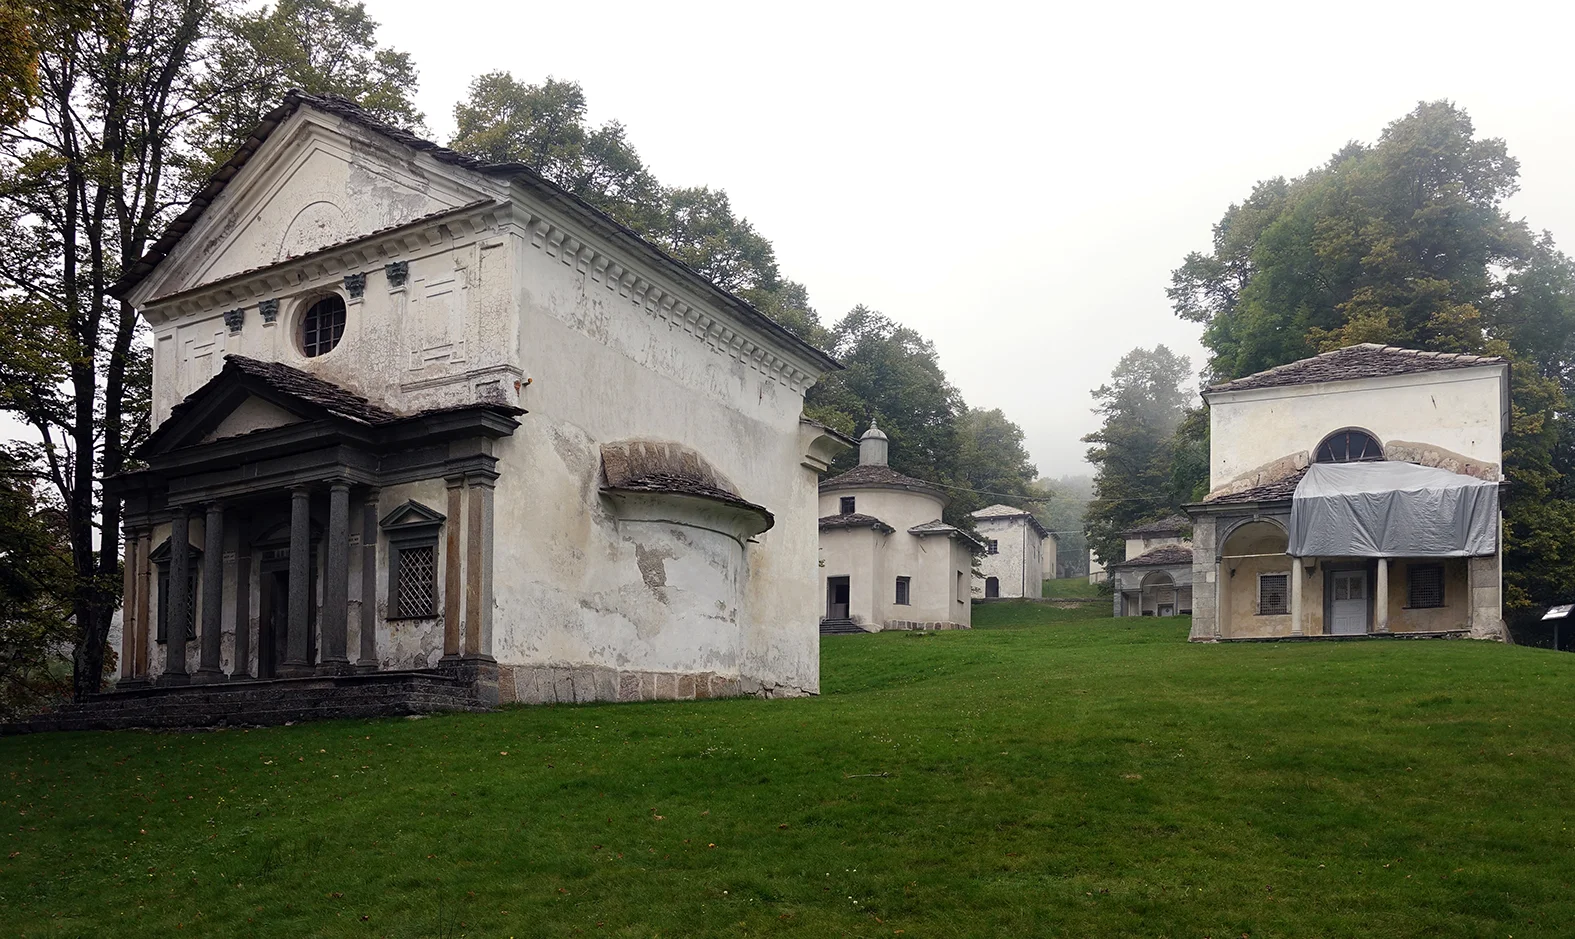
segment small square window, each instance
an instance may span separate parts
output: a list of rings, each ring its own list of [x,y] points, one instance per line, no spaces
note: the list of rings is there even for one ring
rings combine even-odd
[[[856,508],[856,501],[855,497],[850,496],[840,497],[840,514],[847,515],[855,514]]]
[[[991,555],[995,555],[999,553],[998,548],[998,541],[994,539],[989,539],[987,542],[987,553]]]
[[[1444,606],[1444,569],[1442,565],[1413,565],[1408,568],[1407,576],[1408,584],[1408,597],[1407,606],[1411,608],[1435,608]]]
[[[910,605],[910,577],[902,576],[896,578],[895,603],[899,605]]]
[[[1259,580],[1259,615],[1289,614],[1288,574],[1280,574],[1261,574]]]

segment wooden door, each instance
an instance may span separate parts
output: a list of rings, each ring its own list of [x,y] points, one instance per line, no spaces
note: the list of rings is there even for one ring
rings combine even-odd
[[[1368,573],[1362,570],[1330,571],[1328,587],[1330,591],[1330,635],[1364,635],[1369,631],[1368,618]]]

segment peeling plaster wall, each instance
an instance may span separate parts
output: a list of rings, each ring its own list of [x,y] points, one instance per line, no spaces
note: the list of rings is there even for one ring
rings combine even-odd
[[[997,541],[998,554],[982,554],[980,564],[982,577],[972,578],[972,597],[984,597],[984,577],[998,577],[1001,598],[1041,597],[1043,592],[1043,573],[1045,561],[1041,553],[1041,543],[1051,541],[1040,537],[1023,518],[975,518],[978,536],[987,541]]]
[[[1215,489],[1254,469],[1289,454],[1314,451],[1327,434],[1354,426],[1375,435],[1381,441],[1421,441],[1488,464],[1501,465],[1503,430],[1502,367],[1493,366],[1349,381],[1210,394],[1211,489]]]
[[[768,361],[783,355],[806,367],[781,341],[724,316],[709,300],[517,190],[388,144],[305,108],[265,146],[171,257],[138,290],[138,303],[154,327],[155,421],[217,373],[227,352],[291,364],[400,412],[486,400],[528,408],[515,435],[499,442],[494,514],[492,652],[506,666],[712,675],[720,689],[776,695],[819,691],[816,473],[804,465],[800,422],[805,384]],[[740,496],[775,513],[775,527],[743,543],[677,515],[666,524],[622,519],[599,490],[601,444],[632,439],[670,441],[695,449],[734,483]],[[387,622],[387,548],[379,550],[379,655],[385,668],[428,665],[441,653],[442,621]],[[513,207],[475,209],[377,241],[350,264],[333,252],[301,262],[288,259],[305,251],[482,198],[512,199]],[[309,304],[329,291],[347,298],[346,331],[336,349],[313,359],[300,351],[300,320]],[[382,513],[412,497],[444,512],[444,482],[431,480],[382,492]],[[351,550],[350,658],[359,653],[360,551]],[[191,289],[229,274],[271,264],[278,270],[210,290]],[[668,306],[678,294],[700,320],[680,323]],[[363,297],[349,297],[345,274],[365,274]],[[668,291],[661,304],[631,288],[636,281]],[[409,263],[404,285],[384,269],[394,259]],[[240,330],[232,334],[223,313],[242,309]],[[278,300],[277,318],[265,321],[259,303]],[[229,429],[264,426],[268,415],[254,415]]]

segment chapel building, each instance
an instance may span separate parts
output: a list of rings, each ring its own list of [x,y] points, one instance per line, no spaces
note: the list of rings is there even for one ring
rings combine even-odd
[[[1428,352],[1362,343],[1213,386],[1203,393],[1211,413],[1210,492],[1202,502],[1186,507],[1193,521],[1192,639],[1204,641],[1298,636],[1428,635],[1503,636],[1499,494],[1502,472],[1502,440],[1509,422],[1509,364],[1500,357]]]
[[[888,629],[940,629],[971,627],[971,584],[974,556],[986,548],[978,538],[941,520],[949,499],[939,487],[897,472],[888,466],[888,437],[872,423],[859,442],[859,466],[820,482],[819,544],[823,632],[873,632]]]
[[[819,687],[816,499],[819,475],[851,441],[801,417],[804,392],[836,362],[585,202],[520,164],[477,161],[383,124],[344,99],[291,93],[113,291],[136,307],[153,332],[153,431],[136,469],[109,481],[126,499],[126,590],[119,689],[244,685],[273,694],[416,674],[461,687],[476,704],[814,694]]]
[[[974,598],[1042,598],[1044,578],[1054,576],[1056,543],[1050,533],[1031,512],[998,503],[971,513],[977,534],[986,546],[980,565],[982,577],[974,580],[972,591]]]
[[[1109,565],[1108,575],[1113,584],[1113,616],[1167,616],[1192,614],[1192,570],[1194,557],[1189,534],[1192,524],[1187,518],[1175,515],[1139,525],[1122,533],[1125,543],[1124,560]]]

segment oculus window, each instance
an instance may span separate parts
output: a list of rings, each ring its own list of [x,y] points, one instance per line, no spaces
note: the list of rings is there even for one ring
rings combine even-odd
[[[344,300],[336,295],[327,295],[313,302],[303,314],[301,322],[301,340],[303,353],[308,357],[316,357],[325,354],[337,346],[343,335],[346,321],[346,308]]]

